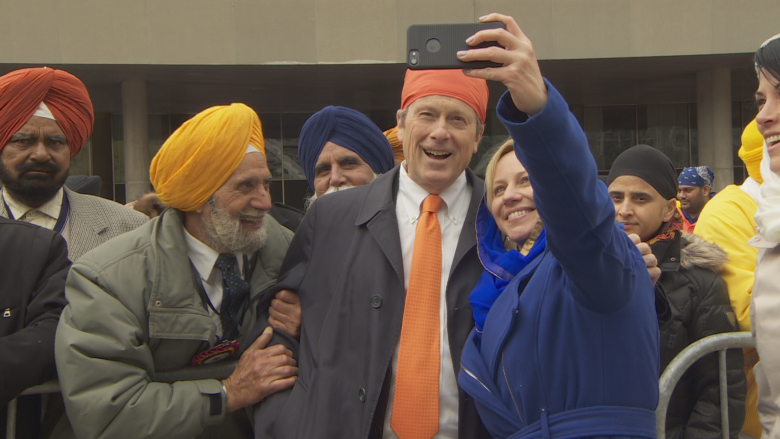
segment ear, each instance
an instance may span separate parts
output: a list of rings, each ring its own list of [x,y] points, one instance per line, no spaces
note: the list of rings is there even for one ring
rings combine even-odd
[[[402,116],[403,110],[398,109],[396,114],[397,128],[397,137],[400,142],[403,143],[403,132],[405,121],[405,116],[403,119]]]
[[[711,187],[708,185],[706,185],[702,187],[702,192],[705,197],[709,196],[709,195],[711,191]]]
[[[475,141],[475,145],[473,150],[473,154],[476,154],[478,151],[479,145],[484,132],[485,127],[483,123],[480,131],[477,135]]]
[[[663,218],[663,222],[667,222],[671,220],[677,208],[676,206],[676,202],[677,202],[676,198],[672,198],[666,201],[666,202],[664,214]]]

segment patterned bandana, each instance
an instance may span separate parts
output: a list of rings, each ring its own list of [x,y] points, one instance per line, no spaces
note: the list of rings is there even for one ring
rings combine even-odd
[[[681,186],[689,186],[702,187],[706,185],[712,187],[714,177],[714,173],[708,166],[699,166],[697,167],[688,167],[683,169],[678,178],[678,184]]]
[[[647,241],[647,245],[651,245],[660,241],[666,241],[674,239],[678,235],[682,233],[683,226],[681,217],[679,211],[675,208],[675,213],[671,220],[665,223],[657,235]]]

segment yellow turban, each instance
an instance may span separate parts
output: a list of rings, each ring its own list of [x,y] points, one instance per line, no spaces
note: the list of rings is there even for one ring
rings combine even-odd
[[[152,161],[150,172],[151,181],[160,199],[164,204],[186,212],[195,210],[204,205],[235,171],[243,160],[250,144],[265,155],[264,142],[260,121],[255,111],[243,104],[237,103],[229,106],[216,106],[205,110],[186,122],[168,138]]]
[[[747,125],[742,134],[742,145],[738,152],[739,156],[745,164],[749,175],[760,184],[763,183],[760,171],[760,166],[763,156],[763,149],[764,139],[758,130],[755,119]]]
[[[397,126],[387,130],[383,132],[390,144],[395,158],[397,162],[403,162],[405,158],[404,155],[402,142],[398,139],[398,130]]]

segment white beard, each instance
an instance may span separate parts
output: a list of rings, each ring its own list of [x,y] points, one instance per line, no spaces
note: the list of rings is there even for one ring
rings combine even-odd
[[[237,217],[232,217],[227,210],[216,205],[216,202],[212,199],[208,202],[211,213],[211,222],[209,223],[204,221],[204,226],[209,236],[217,246],[234,253],[244,253],[251,254],[262,248],[265,244],[267,240],[267,224],[264,217],[259,229],[247,232],[242,228],[240,218],[244,216],[263,217],[268,213],[259,209],[248,208],[241,211]]]

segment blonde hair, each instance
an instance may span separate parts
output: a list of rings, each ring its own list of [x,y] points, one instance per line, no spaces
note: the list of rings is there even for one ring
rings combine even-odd
[[[488,209],[492,205],[493,197],[494,179],[497,165],[501,158],[510,152],[514,152],[514,143],[512,138],[509,138],[497,149],[491,158],[486,168],[485,180],[487,195],[487,203]]]

